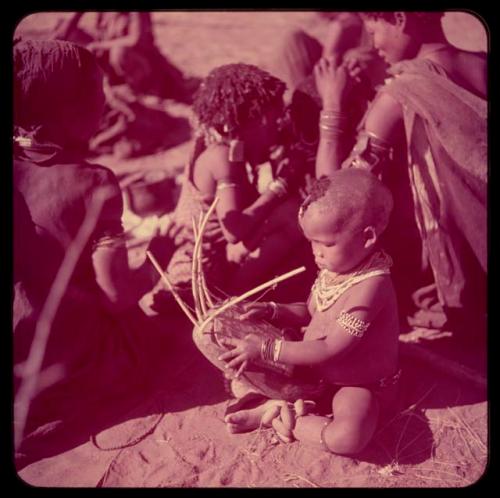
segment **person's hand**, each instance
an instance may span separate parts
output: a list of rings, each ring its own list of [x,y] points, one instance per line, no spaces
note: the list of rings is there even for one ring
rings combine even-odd
[[[361,47],[357,47],[349,50],[344,54],[343,63],[350,75],[355,81],[359,82],[362,73],[371,80],[371,74],[375,70],[375,66],[381,64],[380,58],[370,46],[363,46]]]
[[[244,321],[244,320],[255,319],[255,320],[262,319],[270,319],[274,312],[273,305],[268,302],[256,302],[254,303],[250,303],[245,305],[244,312],[239,315],[239,320]]]
[[[323,109],[340,109],[343,105],[352,89],[354,80],[351,76],[347,66],[341,63],[339,57],[333,57],[329,58],[321,58],[314,68],[314,76],[317,89],[322,99],[323,105]]]
[[[299,156],[290,154],[289,157],[285,157],[277,166],[276,171],[276,178],[281,178],[285,183],[289,192],[296,190],[303,182],[305,174],[305,163]]]
[[[274,407],[274,410],[267,415],[266,421],[272,417],[271,424],[278,438],[283,442],[288,443],[294,441],[295,438],[293,432],[296,424],[297,418],[305,415],[311,412],[315,407],[315,403],[312,401],[306,401],[302,399],[298,399],[294,404],[283,402],[280,405],[278,410]]]
[[[249,256],[251,252],[244,244],[241,240],[239,243],[233,244],[228,243],[226,247],[226,257],[228,261],[238,264],[242,264]]]
[[[226,368],[236,370],[235,378],[238,378],[248,365],[249,362],[260,357],[262,338],[254,334],[248,334],[243,340],[232,338],[220,338],[219,342],[225,346],[233,347],[230,351],[222,354],[217,358],[221,361],[227,361]]]

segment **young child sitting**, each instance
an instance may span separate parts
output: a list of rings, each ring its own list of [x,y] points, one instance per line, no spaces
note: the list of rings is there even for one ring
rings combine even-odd
[[[192,254],[194,245],[193,220],[197,223],[217,196],[219,201],[204,233],[204,254],[203,269],[208,283],[230,293],[238,293],[280,272],[279,266],[302,239],[295,215],[300,205],[300,197],[292,193],[288,179],[281,173],[272,180],[261,194],[256,187],[258,167],[269,160],[271,151],[279,139],[279,121],[284,112],[283,93],[286,85],[277,78],[253,65],[241,64],[229,64],[214,69],[203,82],[196,94],[193,106],[197,127],[193,153],[186,167],[182,189],[174,215],[176,225],[184,228],[175,241],[178,247],[167,268],[168,279],[182,292],[182,287],[187,287],[186,298],[190,293]],[[155,295],[153,308],[162,309],[162,292]],[[258,256],[251,253],[258,249]]]
[[[388,222],[393,203],[389,190],[372,174],[363,170],[341,170],[317,181],[299,211],[299,222],[305,236],[310,241],[319,272],[307,303],[282,304],[262,303],[251,305],[242,318],[257,317],[269,319],[278,326],[306,326],[302,341],[263,340],[251,334],[243,340],[224,338],[222,343],[233,348],[219,357],[228,362],[227,367],[238,376],[251,361],[259,358],[296,366],[295,374],[314,373],[325,386],[325,399],[315,400],[320,413],[322,401],[328,400],[328,408],[323,412],[332,416],[305,414],[302,400],[295,404],[295,411],[284,401],[270,400],[254,408],[231,413],[225,417],[230,432],[240,432],[258,427],[264,414],[278,404],[283,407],[271,424],[284,441],[296,439],[338,454],[355,454],[362,450],[372,438],[382,412],[395,403],[399,375],[398,360],[398,344],[399,326],[396,299],[390,275],[391,260],[379,246],[379,239]]]

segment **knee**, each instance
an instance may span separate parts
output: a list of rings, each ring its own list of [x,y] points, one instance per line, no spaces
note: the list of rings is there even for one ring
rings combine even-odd
[[[324,442],[327,448],[333,453],[341,455],[350,456],[360,453],[368,444],[372,438],[375,429],[369,430],[372,428],[362,428],[347,424],[337,424],[333,422],[325,429]]]

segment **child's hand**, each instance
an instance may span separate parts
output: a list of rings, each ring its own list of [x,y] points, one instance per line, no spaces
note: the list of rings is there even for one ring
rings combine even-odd
[[[231,338],[220,338],[219,341],[225,346],[234,347],[229,352],[224,353],[217,358],[221,361],[228,361],[226,368],[231,369],[238,369],[234,378],[238,378],[248,365],[249,361],[259,358],[262,344],[262,339],[258,336],[254,334],[248,334],[243,340]]]
[[[240,321],[251,319],[270,319],[273,314],[273,305],[268,302],[259,302],[255,303],[250,303],[245,306],[245,312],[240,315],[239,318]]]
[[[299,399],[293,405],[290,403],[282,402],[279,407],[269,414],[269,419],[272,414],[271,424],[275,431],[278,438],[283,442],[287,443],[292,442],[295,438],[293,432],[295,428],[297,418],[306,415],[314,410],[316,405],[314,401]]]

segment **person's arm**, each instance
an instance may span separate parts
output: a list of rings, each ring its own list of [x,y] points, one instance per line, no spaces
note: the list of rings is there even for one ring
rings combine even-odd
[[[365,114],[363,128],[360,132],[360,137],[372,137],[375,141],[375,147],[370,151],[358,150],[364,146],[358,142],[352,151],[346,150],[344,135],[348,121],[348,110],[346,106],[347,97],[350,91],[349,86],[349,77],[346,67],[338,66],[335,62],[322,60],[315,68],[315,76],[317,85],[323,101],[323,110],[320,116],[320,137],[316,162],[316,177],[326,176],[344,166],[344,160],[350,163],[363,152],[367,155],[378,153],[377,141],[386,148],[388,154],[389,148],[396,142],[395,138],[400,135],[403,124],[403,116],[400,104],[391,96],[387,92],[380,91]],[[383,158],[373,158],[378,164]]]
[[[249,185],[244,163],[229,163],[227,147],[221,146],[211,150],[209,159],[205,167],[210,168],[213,180],[216,186],[216,195],[219,199],[216,209],[223,233],[227,241],[233,244],[251,237],[256,227],[271,211],[277,205],[282,201],[281,192],[269,188],[262,194],[249,206],[245,207],[244,191]]]
[[[248,362],[260,358],[292,365],[312,365],[335,360],[343,357],[359,344],[371,323],[376,318],[386,301],[388,288],[386,277],[374,277],[359,284],[353,289],[349,291],[350,295],[345,304],[344,309],[332,322],[331,329],[325,339],[316,340],[292,341],[281,341],[281,344],[265,344],[261,337],[254,335],[249,335],[242,340],[226,338],[220,341],[234,348],[220,356],[220,360],[228,360],[227,368],[238,369],[238,374],[242,372]],[[273,353],[278,345],[279,353],[276,358]]]
[[[96,192],[102,192],[106,197],[99,215],[94,232],[95,236],[92,254],[92,260],[97,282],[107,299],[105,303],[115,310],[121,310],[135,304],[155,283],[154,269],[146,262],[137,269],[133,270],[129,267],[127,250],[121,220],[123,208],[123,203],[120,189],[115,177],[110,171],[101,177],[101,186],[96,188]]]
[[[343,161],[349,152],[342,138],[346,131],[349,123],[348,110],[346,104],[349,91],[350,77],[346,67],[340,63],[340,57],[327,59],[323,58],[316,64],[314,70],[315,82],[323,103],[323,107],[320,113],[319,132],[319,140],[316,158],[316,178],[326,176],[340,168]]]
[[[96,247],[93,253],[93,262],[96,274],[96,278],[99,285],[107,297],[108,303],[113,310],[119,311],[127,308],[137,303],[142,296],[153,287],[157,279],[149,260],[146,260],[143,265],[136,269],[129,268],[127,250],[124,243],[116,242],[110,242],[110,245],[103,244]]]
[[[306,304],[305,302],[290,303],[258,302],[247,305],[244,313],[240,315],[239,320],[256,319],[265,319],[270,321],[279,326],[302,327],[308,324],[311,317]]]
[[[71,14],[69,18],[63,21],[56,29],[54,35],[53,34],[54,39],[65,40],[69,39],[72,31],[77,28],[78,24],[84,13],[85,12],[79,12]]]
[[[131,47],[136,45],[140,38],[141,32],[141,26],[139,14],[135,12],[130,12],[128,15],[128,22],[126,35],[116,38],[95,41],[88,44],[86,48],[91,51],[100,50],[115,49],[119,47]]]

